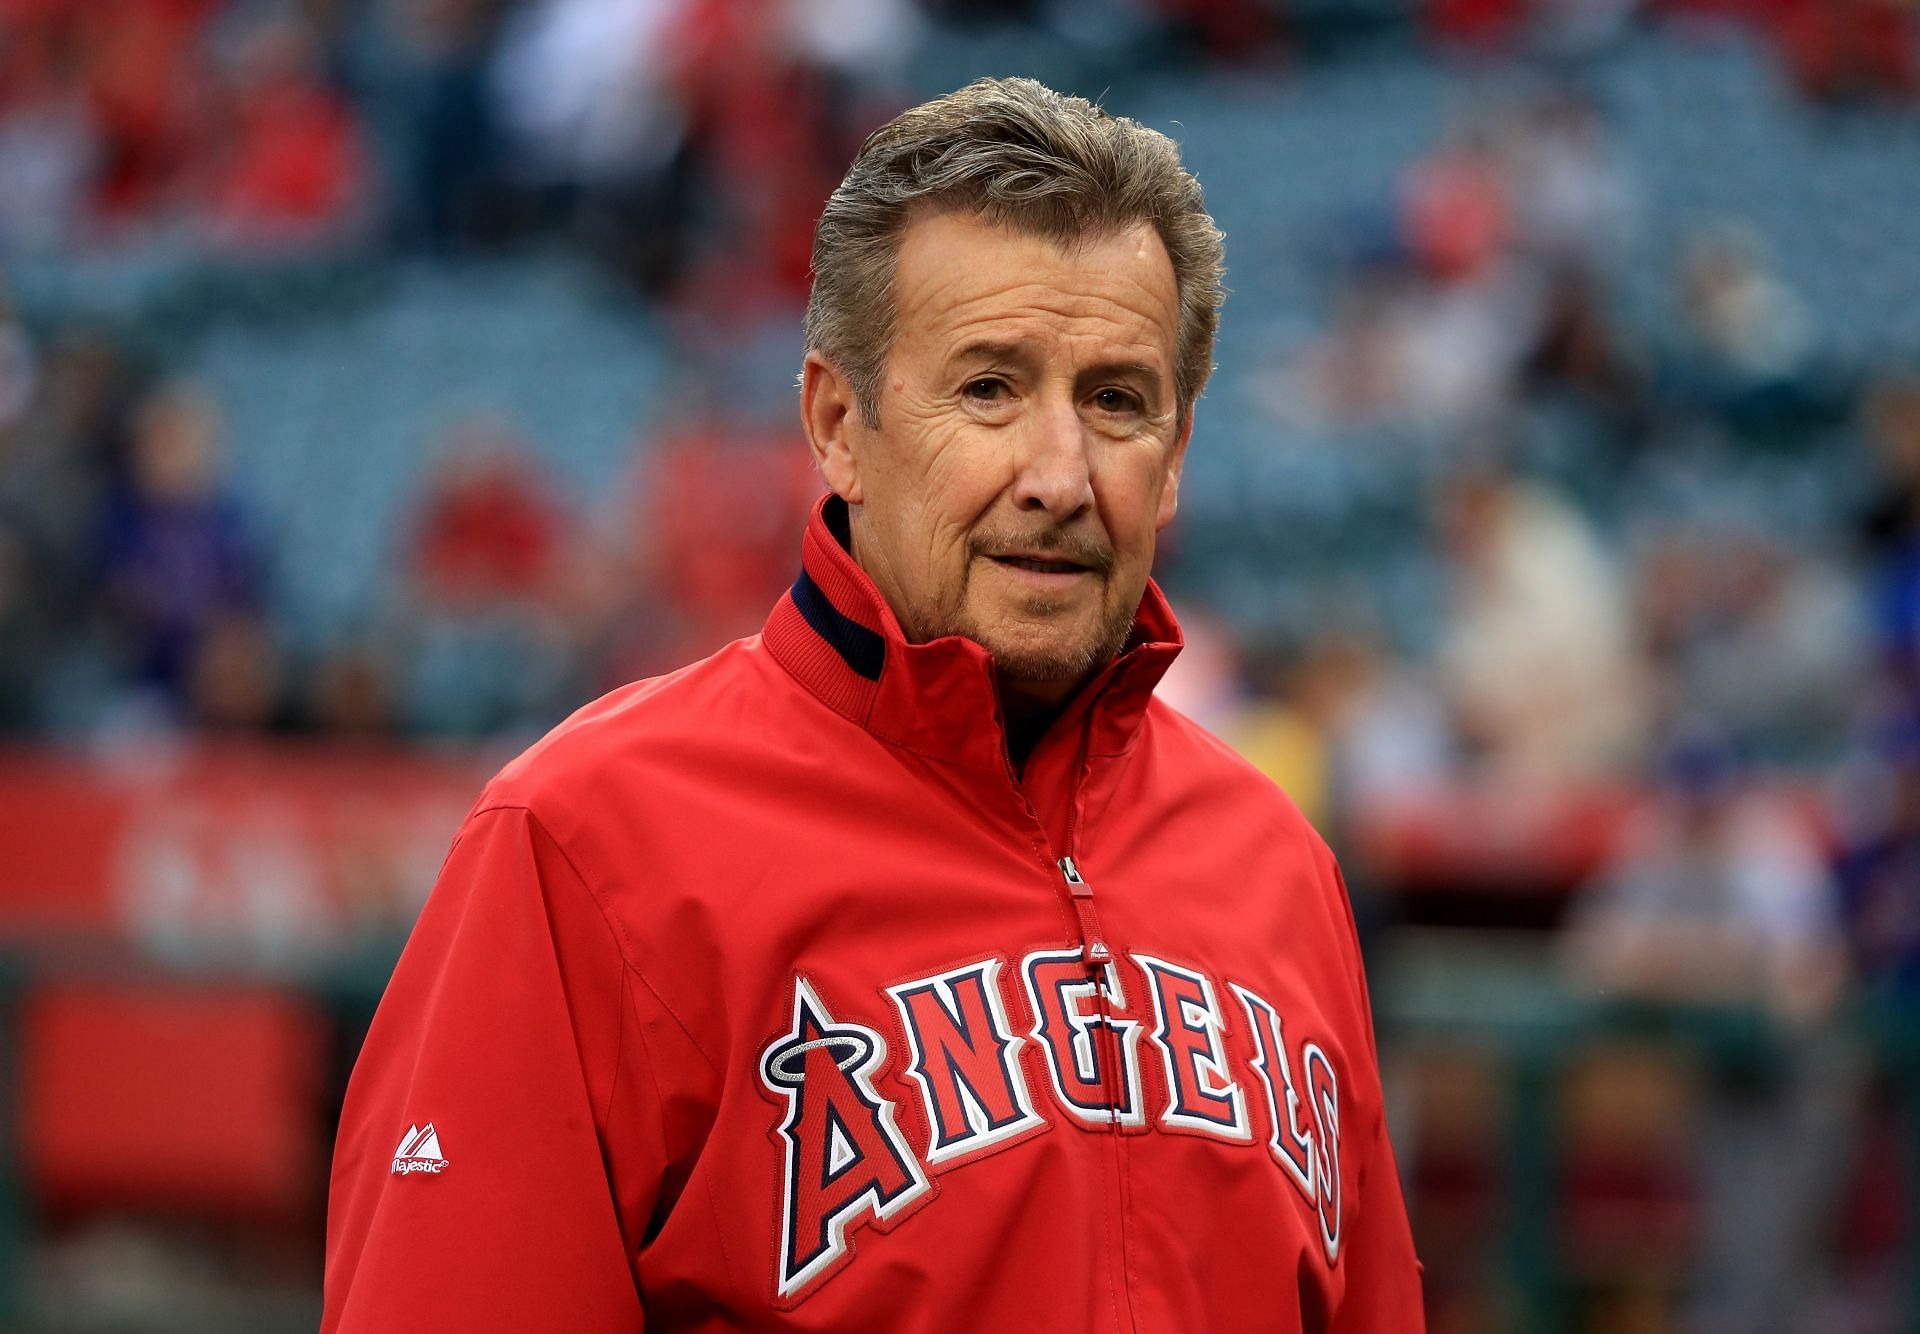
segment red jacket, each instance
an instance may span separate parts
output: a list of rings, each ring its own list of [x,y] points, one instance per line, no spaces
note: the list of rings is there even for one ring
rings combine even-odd
[[[987,653],[959,637],[913,645],[829,526],[827,501],[806,532],[803,574],[759,634],[680,672],[624,687],[579,712],[495,778],[468,817],[389,986],[350,1085],[333,1167],[323,1331],[701,1330],[1420,1331],[1419,1275],[1385,1128],[1360,958],[1340,877],[1324,845],[1272,783],[1151,694],[1179,646],[1178,626],[1150,585],[1128,650],[1079,694],[1016,775],[1006,756]]]

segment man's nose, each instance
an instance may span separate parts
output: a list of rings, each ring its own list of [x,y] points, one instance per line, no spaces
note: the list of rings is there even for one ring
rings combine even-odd
[[[1028,419],[1028,429],[1022,432],[1014,482],[1014,499],[1019,510],[1046,513],[1056,523],[1065,523],[1094,506],[1086,429],[1073,402],[1069,401],[1049,404]]]

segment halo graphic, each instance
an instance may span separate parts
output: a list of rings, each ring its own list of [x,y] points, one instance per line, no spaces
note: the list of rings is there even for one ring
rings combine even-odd
[[[791,1041],[770,1051],[765,1058],[764,1067],[768,1081],[786,1087],[797,1088],[805,1081],[804,1063],[796,1067],[793,1062],[815,1048],[839,1049],[843,1054],[836,1055],[835,1062],[838,1069],[846,1071],[864,1064],[874,1052],[874,1041],[856,1030],[832,1030],[807,1042]]]

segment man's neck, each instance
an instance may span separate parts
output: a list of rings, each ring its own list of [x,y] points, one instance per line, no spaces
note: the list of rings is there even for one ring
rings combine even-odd
[[[999,694],[1008,754],[1017,775],[1021,773],[1033,749],[1084,684],[1084,679],[1060,686],[1027,682],[1012,684],[998,677],[995,684]]]

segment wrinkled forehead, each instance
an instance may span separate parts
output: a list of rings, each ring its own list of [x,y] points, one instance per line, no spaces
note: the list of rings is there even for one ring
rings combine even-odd
[[[911,358],[942,357],[969,343],[1030,344],[1060,352],[1109,355],[1123,351],[1172,378],[1178,338],[1178,294],[1171,260],[1156,229],[1146,221],[1060,239],[964,213],[938,213],[914,218],[902,236],[894,276],[895,350]]]

